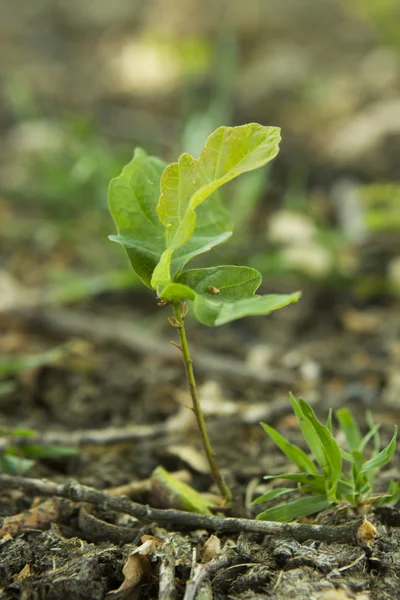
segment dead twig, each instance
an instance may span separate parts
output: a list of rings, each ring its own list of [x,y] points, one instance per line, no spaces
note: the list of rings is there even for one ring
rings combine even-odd
[[[0,437],[0,451],[4,452],[11,446],[21,446],[37,444],[44,445],[64,445],[71,446],[96,445],[106,445],[120,443],[128,441],[149,439],[163,435],[169,431],[168,422],[151,425],[135,425],[119,428],[110,427],[102,429],[84,430],[78,430],[70,432],[56,431],[52,431],[44,432],[37,436],[33,437],[24,437],[7,435]]]
[[[10,447],[32,445],[36,444],[43,445],[62,445],[75,447],[95,445],[109,445],[138,440],[157,440],[157,443],[172,443],[171,436],[179,438],[176,434],[183,427],[187,427],[186,406],[176,414],[170,417],[162,423],[143,425],[132,425],[125,427],[109,427],[101,429],[95,429],[68,431],[48,431],[39,433],[34,437],[24,437],[7,434],[0,436],[0,452],[6,452]],[[261,420],[265,421],[275,419],[291,411],[291,404],[279,398],[267,404],[263,402],[253,403],[239,401],[235,403],[235,412],[230,415],[224,417],[224,424],[228,427],[239,423],[256,424]],[[220,430],[220,419],[216,418],[209,423],[209,431]]]
[[[143,522],[149,523],[154,522],[163,523],[183,529],[206,529],[211,531],[228,532],[237,532],[241,531],[257,533],[279,537],[290,537],[300,542],[310,539],[318,540],[330,543],[357,544],[356,533],[363,519],[358,519],[341,526],[312,525],[300,523],[283,523],[254,520],[250,519],[204,515],[170,509],[155,509],[148,506],[133,502],[125,497],[116,498],[106,493],[87,486],[81,485],[74,481],[63,484],[58,484],[48,481],[0,474],[0,487],[7,489],[19,489],[31,494],[46,496],[57,496],[69,499],[75,502],[82,502],[94,504],[106,509],[128,514]]]

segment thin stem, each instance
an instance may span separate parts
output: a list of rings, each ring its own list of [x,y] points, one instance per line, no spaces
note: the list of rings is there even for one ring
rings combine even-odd
[[[205,453],[208,461],[213,479],[224,497],[228,505],[232,500],[232,494],[221,473],[215,459],[215,454],[212,448],[208,434],[204,417],[201,407],[198,395],[196,382],[193,369],[191,356],[189,350],[182,312],[182,307],[180,302],[174,302],[172,305],[174,314],[176,321],[176,327],[180,337],[181,347],[187,379],[193,404],[192,409],[197,421],[201,436]]]

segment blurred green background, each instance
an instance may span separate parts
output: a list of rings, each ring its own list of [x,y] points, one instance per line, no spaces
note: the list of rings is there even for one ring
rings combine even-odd
[[[107,181],[119,172],[137,145],[172,162],[183,150],[197,155],[207,136],[219,125],[234,125],[252,121],[282,127],[282,151],[268,169],[245,176],[229,187],[224,199],[233,209],[237,232],[232,241],[217,251],[222,262],[248,264],[258,268],[276,291],[305,282],[348,292],[358,301],[397,297],[400,292],[400,187],[397,180],[400,160],[400,5],[398,0],[255,0],[238,1],[150,0],[34,0],[21,4],[0,0],[1,91],[0,96],[0,302],[3,308],[30,289],[50,291],[51,299],[65,302],[105,290],[135,286],[134,277],[120,248],[106,240],[115,231],[107,209]]]

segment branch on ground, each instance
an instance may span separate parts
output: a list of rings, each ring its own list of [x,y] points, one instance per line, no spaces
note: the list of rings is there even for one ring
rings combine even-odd
[[[107,493],[71,481],[65,484],[59,484],[43,480],[0,474],[0,487],[4,489],[16,489],[36,495],[61,497],[77,502],[91,503],[105,509],[128,514],[145,523],[157,522],[182,529],[206,529],[210,531],[227,532],[249,532],[282,537],[290,537],[300,542],[310,539],[333,543],[357,544],[357,531],[363,519],[358,519],[341,526],[314,525],[299,523],[284,523],[263,521],[241,518],[204,515],[170,509],[156,509],[148,506],[133,502],[126,497],[115,497]]]

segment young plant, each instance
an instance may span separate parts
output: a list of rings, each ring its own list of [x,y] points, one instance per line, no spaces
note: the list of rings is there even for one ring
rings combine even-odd
[[[190,260],[227,240],[233,234],[230,214],[222,205],[218,196],[218,188],[242,174],[264,166],[276,156],[279,150],[280,130],[275,127],[265,127],[254,123],[237,127],[219,127],[207,140],[197,160],[187,153],[182,154],[177,162],[167,165],[159,159],[148,155],[140,148],[135,151],[133,159],[111,183],[109,191],[109,206],[119,234],[109,238],[125,248],[134,271],[146,286],[156,292],[161,304],[169,304],[174,312],[169,324],[177,329],[195,415],[212,475],[227,503],[231,501],[231,493],[218,468],[208,435],[198,396],[184,322],[188,306],[187,302],[192,303],[194,316],[203,324],[214,327],[250,315],[264,315],[298,300],[299,292],[289,294],[255,295],[261,283],[261,273],[249,267],[229,265],[183,270]]]
[[[297,467],[299,473],[286,473],[275,476],[266,476],[266,480],[281,479],[297,482],[298,488],[276,488],[256,499],[253,504],[274,500],[282,495],[300,491],[306,496],[297,500],[270,508],[259,514],[257,518],[263,520],[288,521],[323,510],[343,502],[348,506],[358,507],[364,504],[380,504],[384,503],[395,504],[400,498],[400,487],[394,482],[390,483],[387,493],[373,496],[373,488],[378,469],[390,461],[396,449],[397,425],[390,443],[380,452],[379,425],[374,424],[370,415],[368,415],[369,430],[363,437],[350,411],[346,408],[338,410],[336,414],[339,425],[345,436],[348,452],[340,448],[333,434],[331,411],[326,425],[322,424],[316,417],[311,407],[302,399],[298,400],[290,393],[292,405],[304,438],[311,452],[311,457],[300,448],[287,440],[277,431],[268,425],[261,423],[265,431],[278,447]],[[372,449],[368,454],[365,449],[370,441],[374,442]],[[343,470],[343,460],[349,464],[349,469]]]

